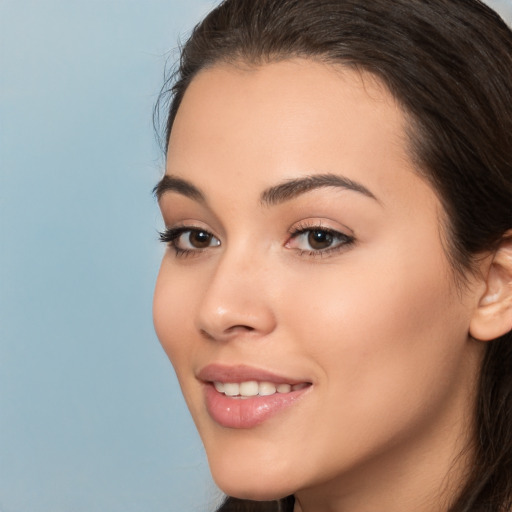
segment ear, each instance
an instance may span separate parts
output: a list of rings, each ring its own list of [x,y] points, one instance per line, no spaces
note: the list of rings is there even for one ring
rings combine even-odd
[[[470,323],[470,335],[477,340],[488,341],[495,339],[509,332],[512,328],[512,231],[507,232],[494,256],[488,269],[485,292],[481,297]]]

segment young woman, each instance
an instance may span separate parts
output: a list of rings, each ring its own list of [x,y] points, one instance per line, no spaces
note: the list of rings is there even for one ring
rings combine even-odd
[[[155,329],[176,371],[188,406],[204,443],[213,477],[229,497],[220,510],[317,512],[478,511],[512,511],[512,67],[512,33],[496,14],[477,0],[225,0],[199,24],[183,48],[180,67],[173,79],[166,137],[167,171],[155,189],[166,225],[161,237],[168,245],[156,286],[154,310]]]

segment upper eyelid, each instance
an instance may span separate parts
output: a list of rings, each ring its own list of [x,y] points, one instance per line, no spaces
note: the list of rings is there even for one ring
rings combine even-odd
[[[290,234],[294,235],[298,234],[302,234],[306,233],[310,231],[324,231],[324,232],[337,234],[345,236],[351,236],[338,229],[334,229],[329,227],[323,226],[317,225],[319,226],[302,227],[296,228],[291,231]]]
[[[199,221],[185,220],[184,221],[170,222],[165,222],[165,230],[180,230],[184,231],[189,230],[201,230],[206,231],[216,237],[219,238],[218,232],[205,223]]]
[[[178,236],[182,234],[187,232],[202,231],[207,232],[215,238],[220,239],[211,229],[195,225],[194,226],[184,225],[173,225],[165,227],[164,233],[172,233]]]
[[[296,236],[309,231],[320,230],[354,239],[356,238],[354,231],[347,226],[336,222],[337,226],[330,225],[331,219],[309,218],[293,223],[287,230],[288,236]],[[205,231],[220,241],[225,237],[218,234],[216,230],[198,221],[189,221],[185,220],[174,223],[165,223],[165,228],[164,233],[168,233],[172,232],[180,234],[189,231]]]
[[[296,223],[292,224],[288,230],[288,233],[291,234],[301,231],[306,231],[318,229],[340,234],[351,237],[355,237],[354,231],[347,226],[336,221],[332,221],[325,219],[313,219],[305,219]],[[331,222],[337,223],[337,226],[330,225]]]

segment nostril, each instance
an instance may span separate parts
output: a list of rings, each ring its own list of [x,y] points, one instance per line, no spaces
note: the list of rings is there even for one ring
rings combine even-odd
[[[200,333],[205,339],[209,340],[213,340],[215,338],[205,330],[204,329],[200,329]]]
[[[232,333],[240,331],[250,332],[255,330],[255,328],[250,326],[244,325],[234,325],[226,330],[226,333]]]
[[[231,339],[237,335],[243,335],[257,330],[253,327],[245,325],[234,325],[218,333],[214,332],[210,332],[206,329],[200,329],[200,333],[203,338],[209,341],[227,339]]]

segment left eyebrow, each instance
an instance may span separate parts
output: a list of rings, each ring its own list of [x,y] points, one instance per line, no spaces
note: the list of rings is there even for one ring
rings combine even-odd
[[[153,193],[159,202],[165,192],[172,191],[202,203],[206,202],[204,194],[194,185],[188,181],[178,177],[170,175],[165,175],[157,184],[153,189]]]
[[[289,200],[308,192],[319,188],[336,187],[357,192],[375,200],[379,202],[375,195],[371,191],[361,184],[346,177],[328,173],[326,174],[311,175],[301,178],[288,180],[282,183],[267,189],[261,194],[260,201],[263,205],[273,206]]]

